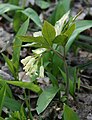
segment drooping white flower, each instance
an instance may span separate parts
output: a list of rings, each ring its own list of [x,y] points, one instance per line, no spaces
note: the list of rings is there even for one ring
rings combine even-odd
[[[40,78],[44,78],[44,67],[42,66],[40,66],[40,71],[39,76]]]
[[[37,54],[41,54],[46,51],[46,48],[39,48],[35,50],[32,50],[33,53]]]
[[[21,63],[25,66],[29,61],[32,57],[33,56],[27,56],[26,58],[21,60]]]
[[[35,62],[35,58],[30,57],[32,58],[28,61],[30,62],[27,62],[26,66],[23,68],[27,73],[32,66],[33,68],[33,66]]]
[[[38,60],[41,60],[38,58],[41,58],[42,53],[46,51],[46,49],[44,48],[40,48],[32,51],[34,52],[32,53],[36,54],[33,56],[29,56],[24,59],[21,60],[21,62],[24,66],[23,70],[24,69],[26,73],[27,76],[28,74],[30,77],[34,74],[37,74],[38,68]],[[42,66],[40,66],[40,71],[39,76],[42,78],[44,78],[44,67]]]
[[[28,74],[30,77],[34,74],[37,74],[38,65],[36,64],[38,64],[37,59],[33,56],[29,56],[25,58],[26,59],[21,60],[21,62],[24,66],[23,70],[25,70],[27,76]]]
[[[31,77],[33,74],[38,75],[37,73],[38,65],[37,67],[37,62],[32,66],[30,67],[29,71],[27,71],[26,75],[29,75]]]

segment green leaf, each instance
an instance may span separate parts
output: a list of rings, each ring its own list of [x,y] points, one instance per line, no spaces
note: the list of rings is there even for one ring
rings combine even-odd
[[[19,5],[19,0],[9,0],[9,2],[10,4]]]
[[[59,2],[58,3],[54,11],[50,17],[49,19],[50,23],[52,23],[54,26],[57,20],[58,21],[64,14],[70,10],[70,6],[71,0],[63,0]]]
[[[8,120],[23,120],[21,118],[20,111],[13,111],[15,112],[11,112],[11,115]],[[25,120],[25,119],[24,118],[24,120]]]
[[[23,24],[26,20],[28,18],[25,14],[21,13],[21,10],[19,10],[16,12],[15,13],[13,21],[13,27],[16,33],[18,31],[21,26],[21,24]]]
[[[59,73],[60,75],[59,67],[62,68],[63,68],[63,60],[61,60],[61,58],[55,54],[53,53],[52,55],[54,56],[49,56],[52,58],[51,67],[52,74],[57,77],[58,77]],[[61,48],[59,47],[57,48],[53,47],[53,49],[56,49],[56,53],[58,50],[59,52]],[[62,54],[62,53],[61,52],[61,54]]]
[[[53,43],[56,43],[58,45],[66,46],[65,45],[67,41],[68,37],[68,36],[64,34],[60,34],[62,35],[58,35],[53,41]]]
[[[89,52],[92,52],[92,44],[89,44],[89,41],[87,45],[87,42],[83,41],[84,42],[80,41],[75,41],[75,45],[79,47],[79,48],[83,48],[85,50]]]
[[[69,91],[72,96],[74,96],[74,89],[73,82],[70,78],[69,80],[69,88],[70,86]],[[64,81],[66,85],[67,80],[66,82],[66,76],[65,72],[64,72],[59,68],[60,71],[64,80]]]
[[[14,5],[10,4],[6,3],[8,4],[2,3],[4,4],[0,4],[0,15],[5,14],[3,13],[13,10],[23,9],[21,7]]]
[[[37,43],[32,45],[38,47],[43,48],[49,48],[48,44],[45,39],[41,36],[37,37],[29,36],[19,36],[18,38],[23,42],[30,42]]]
[[[0,90],[0,115],[1,117],[1,113],[4,102],[6,93],[6,82],[4,85]]]
[[[59,90],[59,88],[55,87],[52,87],[48,88],[42,92],[42,93],[39,97],[37,102],[37,106],[36,111],[37,109],[38,114],[42,113],[46,108],[55,96]]]
[[[25,110],[23,106],[23,105],[22,103],[20,111],[21,119],[22,120],[26,120],[27,119],[25,114]]]
[[[69,49],[74,41],[78,34],[91,27],[92,27],[92,21],[90,20],[84,20],[76,22],[76,29],[75,30],[69,39],[65,47],[66,48],[66,52],[68,52]]]
[[[38,93],[42,92],[41,88],[37,85],[31,82],[27,82],[17,81],[5,81],[9,84],[11,84],[19,87],[26,88],[35,92]]]
[[[5,96],[4,106],[13,111],[19,111],[21,107],[21,104],[19,102],[12,98],[6,97]]]
[[[69,11],[63,15],[55,24],[56,35],[60,35],[63,28],[64,24],[68,19],[69,17],[70,11]]]
[[[41,36],[37,37],[29,36],[18,36],[19,39],[23,42],[33,42],[42,44],[44,42],[44,38]]]
[[[68,38],[71,36],[76,27],[75,23],[73,23],[64,34],[68,36]]]
[[[48,2],[41,0],[36,0],[36,4],[42,9],[45,9],[49,7],[50,6],[49,2]]]
[[[57,86],[58,88],[59,84],[58,86],[58,81],[54,75],[49,72],[47,72],[47,74],[51,81],[53,85],[53,86]]]
[[[42,31],[43,36],[47,41],[49,45],[52,45],[52,41],[54,40],[56,33],[54,28],[51,24],[46,21],[45,21],[43,26]]]
[[[83,35],[79,35],[78,37],[79,39],[89,43],[92,44],[92,37],[91,36],[87,36],[82,34]]]
[[[70,8],[71,0],[66,1],[68,0],[63,0],[63,6],[65,10],[66,13],[69,9],[70,11]]]
[[[63,114],[64,120],[80,120],[78,116],[70,107],[65,104],[64,105],[64,113]]]
[[[32,20],[40,27],[42,27],[42,24],[40,19],[39,18],[38,14],[31,8],[28,8],[26,9],[22,11],[20,11],[26,15],[26,16]]]
[[[6,120],[1,117],[0,118],[0,119],[1,120]]]
[[[27,19],[22,25],[17,33],[15,37],[14,43],[13,46],[13,54],[12,58],[13,64],[16,69],[16,72],[18,72],[19,66],[20,50],[22,45],[22,41],[19,40],[16,36],[23,35],[26,33],[29,23],[29,19]]]
[[[13,23],[13,27],[16,32],[18,31],[21,24],[21,14],[22,16],[21,12],[16,12],[14,16]]]
[[[15,76],[15,72],[14,67],[12,62],[8,57],[3,54],[2,54],[7,64],[9,69],[14,76]]]
[[[12,97],[12,92],[9,86],[6,84],[6,96],[10,97],[11,99]],[[0,87],[3,86],[4,86],[5,82],[3,78],[1,76],[0,79]]]

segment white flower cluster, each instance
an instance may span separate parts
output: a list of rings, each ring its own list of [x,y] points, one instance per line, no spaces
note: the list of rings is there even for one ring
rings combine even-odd
[[[24,69],[26,73],[27,76],[28,74],[31,78],[32,74],[36,74],[37,70],[37,62],[35,58],[36,57],[31,56],[27,56],[26,58],[21,60],[21,62],[24,66],[23,70]]]
[[[46,51],[46,49],[42,48],[38,49],[32,51],[38,56],[36,57],[32,56],[28,56],[25,58],[21,60],[21,62],[24,66],[23,70],[24,69],[26,73],[27,76],[28,74],[30,77],[34,74],[38,75],[37,73],[38,67],[38,63],[37,58],[40,57],[41,57],[42,53]],[[42,64],[39,69],[39,75],[40,78],[44,78],[44,68]]]

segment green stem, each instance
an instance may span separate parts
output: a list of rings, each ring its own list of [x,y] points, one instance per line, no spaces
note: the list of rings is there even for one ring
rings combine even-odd
[[[52,48],[51,49],[52,51],[64,61],[65,70],[66,76],[66,86],[65,93],[67,97],[66,103],[68,103],[69,91],[69,79],[68,66],[66,61],[66,57],[65,46],[64,49],[64,56],[63,56],[57,51]]]
[[[64,64],[66,76],[66,86],[65,93],[67,97],[66,103],[68,103],[69,91],[69,85],[70,87],[69,83],[69,79],[68,66],[66,61],[66,57],[65,48],[64,46]]]
[[[54,53],[64,61],[64,64],[66,76],[66,85],[65,94],[67,97],[66,103],[68,103],[69,91],[69,85],[70,87],[69,83],[69,79],[68,66],[66,60],[66,55],[65,46],[64,49],[64,56],[62,56],[60,52],[57,51],[52,48],[51,49]]]
[[[33,120],[33,116],[32,116],[30,104],[26,94],[26,91],[24,90],[25,102],[27,107],[29,111],[29,116],[30,120]]]
[[[50,49],[59,57],[64,61],[64,58],[61,53],[57,51],[52,48]]]

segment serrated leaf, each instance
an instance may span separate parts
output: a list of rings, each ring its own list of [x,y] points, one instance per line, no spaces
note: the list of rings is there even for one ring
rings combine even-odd
[[[26,15],[26,16],[32,20],[40,27],[42,27],[42,24],[40,19],[39,18],[38,14],[31,8],[28,8],[22,11],[21,12]]]
[[[64,120],[80,120],[78,116],[70,107],[65,104],[64,105],[64,113],[63,114]]]
[[[2,3],[1,5],[0,3],[0,15],[5,14],[3,13],[13,10],[23,9],[21,7],[14,5],[6,3]]]
[[[67,53],[68,51],[75,39],[77,35],[84,31],[85,30],[91,27],[92,27],[92,21],[90,20],[81,20],[83,21],[79,21],[74,24],[76,24],[76,28],[71,36],[68,41],[65,47],[66,51]]]
[[[52,87],[48,88],[42,92],[42,93],[39,97],[37,102],[37,106],[36,111],[37,109],[38,114],[42,113],[46,108],[55,96],[59,90],[59,88],[55,87]]]
[[[40,93],[42,91],[40,87],[37,85],[31,82],[27,82],[15,81],[5,81],[9,84],[11,84],[22,88],[26,88],[33,91],[37,93]]]
[[[54,28],[51,24],[46,21],[45,21],[43,26],[42,31],[43,36],[47,41],[49,45],[52,45],[52,41],[54,40],[56,33]]]

